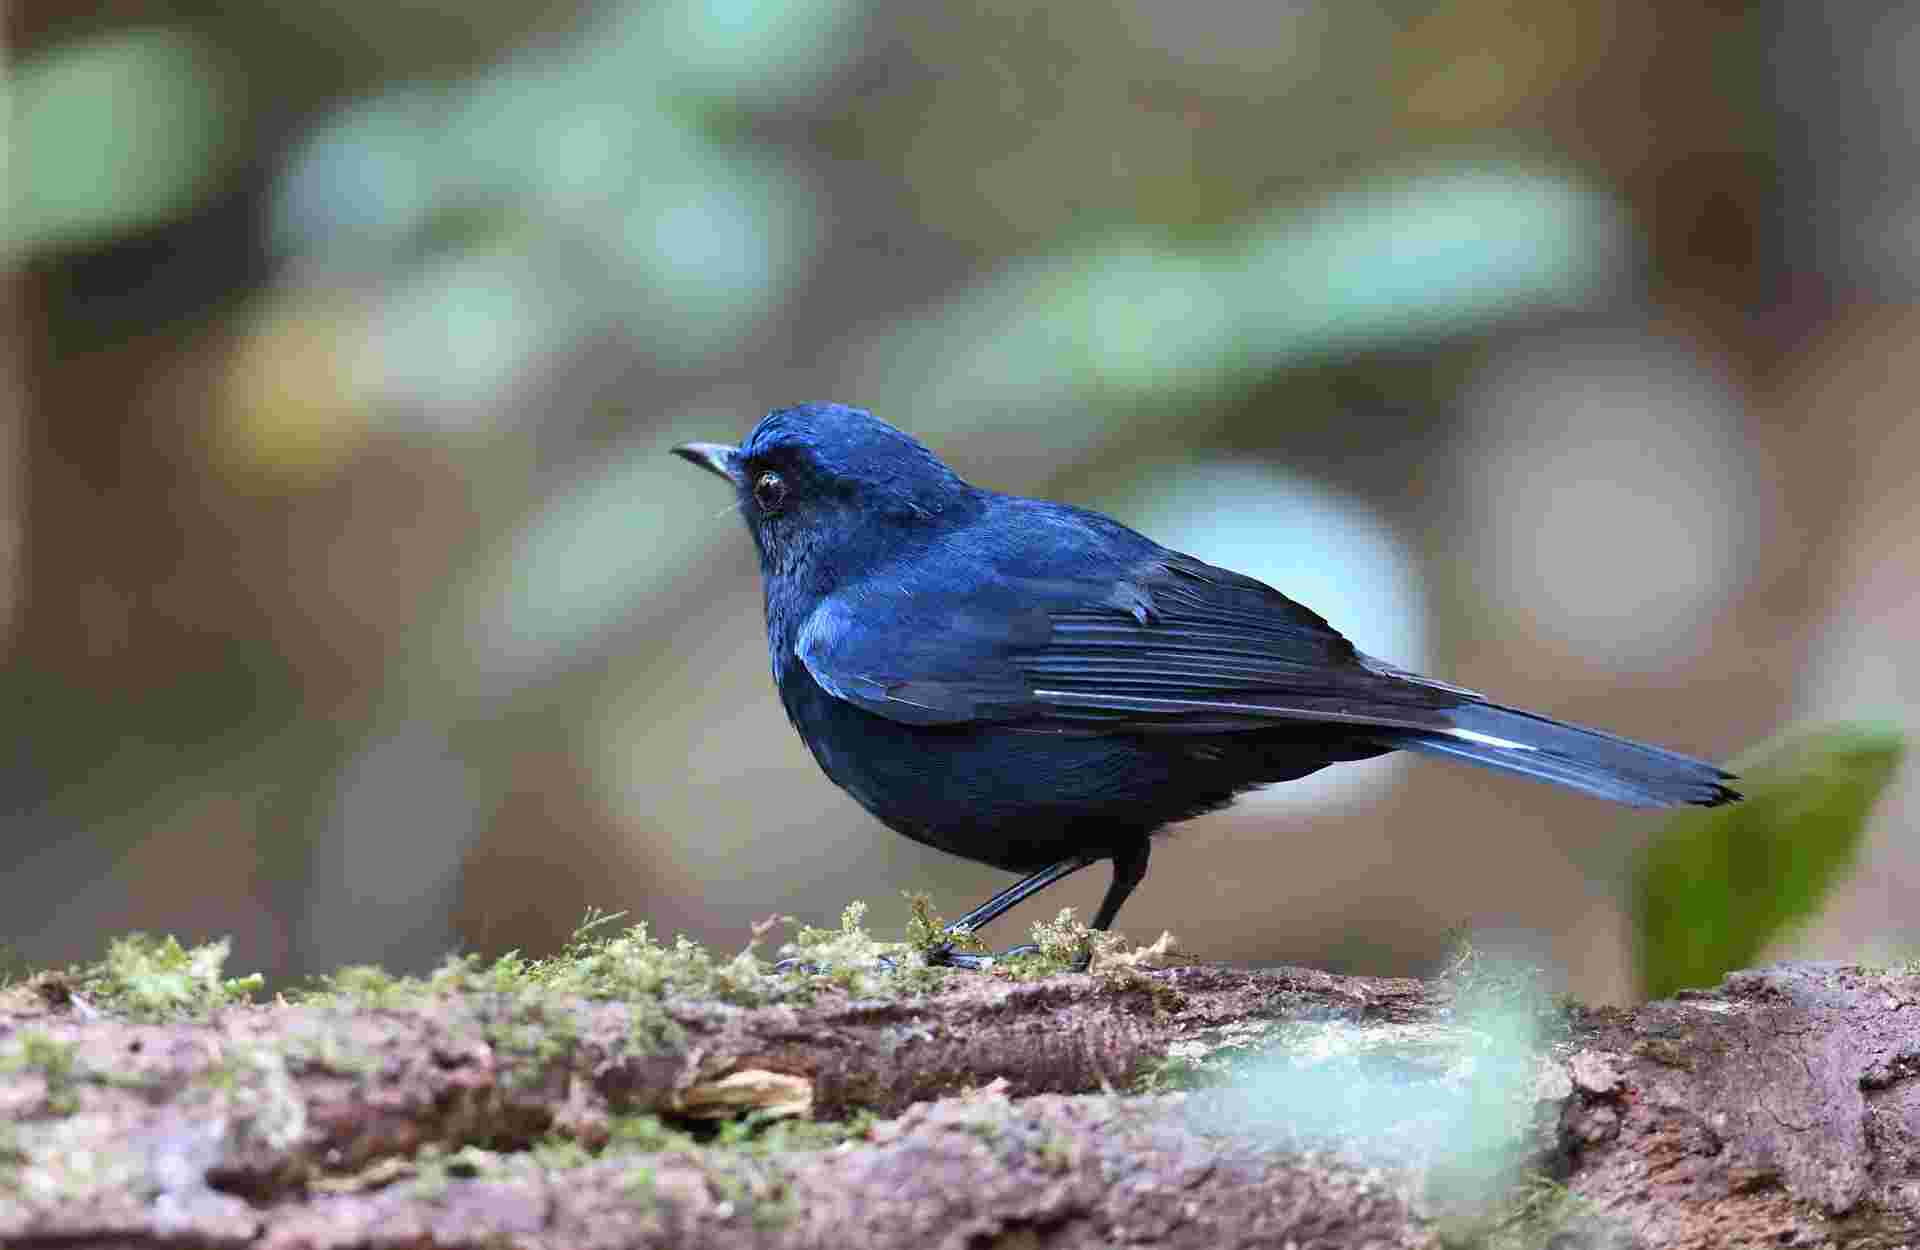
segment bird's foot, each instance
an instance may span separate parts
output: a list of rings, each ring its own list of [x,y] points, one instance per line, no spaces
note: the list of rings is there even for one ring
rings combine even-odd
[[[960,952],[948,944],[927,950],[925,957],[929,966],[958,968],[979,971],[989,970],[997,960],[1020,954],[1032,953],[1033,947],[1017,947],[1000,955]],[[793,957],[776,961],[769,970],[774,974],[799,973],[806,975],[821,975],[832,971],[832,966],[807,957]],[[882,954],[875,957],[877,963],[888,972],[897,971],[900,964],[891,956]]]
[[[930,966],[948,967],[977,971],[988,971],[997,965],[1013,959],[1042,953],[1037,945],[1027,943],[1010,948],[997,954],[981,954],[956,951],[950,944],[936,947],[927,952],[926,957]],[[1083,952],[1068,966],[1073,972],[1085,972],[1090,964],[1090,952]]]
[[[944,967],[976,971],[988,971],[993,967],[998,957],[994,955],[957,951],[950,945],[942,945],[926,950],[925,957],[929,967]]]
[[[957,950],[952,942],[926,949],[925,958],[928,966],[985,972],[1011,960],[1041,954],[1041,947],[1030,943],[1021,944],[995,954]],[[804,975],[819,975],[832,972],[832,966],[806,957],[791,957],[774,962],[770,970],[774,974],[800,973]],[[1090,964],[1090,952],[1084,950],[1067,965],[1069,971],[1086,972]],[[892,955],[880,954],[874,957],[877,964],[887,972],[899,971],[900,964]]]
[[[775,974],[798,972],[807,975],[819,975],[833,972],[833,965],[805,957],[792,957],[775,961],[769,970]],[[873,960],[883,970],[890,973],[898,970],[899,965],[892,956],[883,953],[873,956]]]

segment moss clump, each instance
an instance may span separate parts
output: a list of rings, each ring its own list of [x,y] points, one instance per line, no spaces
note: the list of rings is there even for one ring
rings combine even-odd
[[[1209,1066],[1197,1057],[1185,1055],[1169,1055],[1139,1070],[1132,1083],[1130,1092],[1144,1096],[1155,1096],[1225,1085],[1229,1078],[1220,1066]]]
[[[1039,948],[1038,959],[1058,970],[1089,967],[1095,951],[1117,949],[1123,942],[1117,934],[1092,930],[1077,917],[1072,907],[1061,910],[1051,922],[1036,922],[1032,928],[1032,943]]]
[[[985,951],[985,944],[968,934],[950,935],[925,896],[908,895],[912,911],[905,942],[882,941],[865,928],[866,904],[855,901],[845,908],[835,928],[802,927],[778,951],[783,963],[770,965],[757,951],[778,920],[755,926],[751,940],[734,956],[719,956],[684,935],[663,943],[644,922],[614,930],[623,913],[590,913],[564,948],[550,958],[528,959],[513,951],[489,961],[474,955],[454,956],[426,977],[399,976],[371,966],[350,966],[318,979],[295,997],[298,1001],[398,1008],[422,999],[478,994],[555,997],[656,1004],[672,999],[716,1001],[742,1007],[812,1000],[820,991],[837,989],[856,997],[921,994],[938,990],[953,970],[928,963],[938,950]],[[1034,929],[1039,952],[997,965],[995,974],[1026,978],[1085,968],[1090,952],[1098,975],[1108,960],[1112,976],[1133,985],[1136,960],[1119,937],[1090,931],[1069,912]],[[672,1041],[678,1026],[654,1012],[636,1021],[636,1039],[652,1050]]]
[[[988,953],[989,949],[986,943],[970,930],[961,929],[950,932],[945,921],[933,908],[930,897],[926,893],[907,891],[902,894],[909,904],[910,914],[907,931],[907,945],[925,957],[937,951],[954,951],[979,954]]]
[[[921,992],[937,984],[942,973],[928,967],[925,953],[934,948],[918,949],[911,943],[881,942],[865,929],[866,903],[854,901],[843,910],[838,928],[826,929],[802,926],[780,953],[792,962],[792,970],[806,978],[798,984],[819,988],[836,987],[855,997],[874,997],[884,988],[897,992]],[[929,911],[918,923],[922,926],[938,923]]]
[[[0,1072],[34,1072],[40,1075],[45,1086],[44,1107],[48,1114],[68,1115],[79,1109],[78,1088],[88,1077],[79,1064],[74,1044],[59,1041],[42,1033],[30,1031],[18,1035],[19,1048],[0,1054]]]
[[[1165,933],[1151,946],[1132,947],[1121,933],[1094,930],[1078,919],[1073,908],[1063,908],[1052,921],[1035,922],[1030,933],[1034,951],[1010,957],[997,963],[994,972],[1014,980],[1038,979],[1066,972],[1089,972],[1109,990],[1145,992],[1152,1001],[1156,1012],[1174,1012],[1185,1006],[1185,998],[1175,988],[1146,973],[1182,963],[1172,934]]]
[[[1613,1238],[1605,1236],[1606,1225],[1598,1208],[1550,1177],[1536,1174],[1520,1179],[1503,1204],[1476,1215],[1444,1219],[1437,1231],[1436,1250],[1532,1250],[1564,1244],[1611,1244]]]
[[[497,1056],[510,1062],[504,1084],[513,1090],[540,1089],[553,1075],[570,1067],[579,1042],[577,1027],[566,1013],[553,1011],[549,1003],[525,994],[486,1004],[477,1012],[481,1035]]]
[[[160,1021],[202,1016],[222,1007],[248,1002],[265,984],[260,973],[231,979],[222,975],[231,944],[226,938],[187,949],[174,936],[156,938],[136,932],[110,942],[104,960],[71,973],[73,990],[103,1010],[143,1020]]]
[[[328,975],[316,977],[309,988],[294,993],[295,1000],[306,1002],[345,1002],[371,1007],[393,1006],[427,992],[425,985],[416,979],[397,976],[373,965],[347,965]]]
[[[682,996],[708,998],[740,1005],[758,1005],[778,996],[779,985],[755,954],[758,937],[732,959],[719,959],[684,935],[665,945],[653,937],[644,921],[616,933],[601,933],[623,914],[590,913],[559,954],[530,960],[513,951],[489,961],[475,955],[452,956],[428,977],[397,976],[373,966],[351,966],[317,979],[301,997],[305,1001],[395,1007],[420,999],[475,994],[552,997],[628,1001]]]
[[[648,1112],[615,1116],[606,1122],[604,1141],[595,1155],[601,1158],[679,1153],[701,1156],[716,1152],[765,1156],[830,1149],[849,1142],[867,1140],[879,1118],[862,1109],[843,1121],[814,1121],[757,1111],[732,1119],[703,1124],[682,1125]]]
[[[607,1123],[607,1140],[604,1150],[609,1153],[646,1153],[651,1154],[698,1150],[700,1144],[687,1130],[670,1124],[654,1113],[616,1115]]]
[[[1300,1040],[1302,1028],[1292,1023],[1257,1020],[1239,1020],[1206,1030],[1204,1035],[1173,1043],[1165,1057],[1141,1070],[1133,1080],[1131,1092],[1141,1095],[1158,1095],[1226,1087],[1249,1079]]]
[[[473,955],[453,956],[427,977],[397,976],[376,967],[352,966],[317,980],[297,997],[300,1001],[395,1008],[425,999],[475,995],[509,998],[537,1016],[540,1001],[569,998],[625,1002],[636,1008],[634,1042],[647,1052],[671,1048],[680,1038],[680,1026],[660,1009],[669,1000],[716,1001],[742,1007],[809,1001],[822,990],[837,988],[855,996],[928,992],[938,986],[948,970],[928,967],[924,955],[904,943],[879,941],[864,928],[865,904],[847,906],[836,929],[802,928],[779,952],[791,962],[781,971],[758,956],[758,949],[778,920],[755,926],[751,940],[732,957],[719,956],[683,935],[668,943],[655,939],[645,922],[614,930],[622,914],[590,913],[558,955],[531,960],[514,951],[489,961]],[[922,913],[921,924],[938,924],[929,913]]]
[[[612,935],[599,932],[621,919],[621,914],[590,914],[558,955],[544,960],[518,961],[516,977],[528,987],[556,994],[606,1000],[627,1000],[678,995],[708,998],[743,1006],[760,1005],[779,996],[780,987],[755,952],[764,930],[759,930],[737,955],[723,960],[683,935],[666,945],[653,938],[644,921]]]
[[[843,1121],[813,1121],[757,1111],[736,1119],[720,1122],[708,1147],[760,1155],[775,1155],[794,1152],[827,1150],[849,1142],[867,1140],[879,1118],[863,1108]]]

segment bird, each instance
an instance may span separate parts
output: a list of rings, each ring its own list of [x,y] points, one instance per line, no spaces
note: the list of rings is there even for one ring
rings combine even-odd
[[[1306,776],[1328,766],[1401,750],[1484,766],[1637,807],[1715,806],[1739,799],[1734,775],[1698,758],[1509,706],[1362,653],[1319,614],[1260,581],[1167,548],[1099,512],[970,485],[913,436],[856,406],[809,402],[769,411],[740,443],[685,442],[672,453],[725,479],[759,553],[771,674],[787,716],[825,775],[888,828],[936,849],[1022,876],[946,928],[950,940],[969,935],[1057,881],[1104,860],[1113,877],[1088,927],[1106,931],[1146,874],[1153,836],[1169,825],[1222,807],[1250,789]],[[933,951],[933,962],[982,968],[994,958],[960,953],[957,939]]]

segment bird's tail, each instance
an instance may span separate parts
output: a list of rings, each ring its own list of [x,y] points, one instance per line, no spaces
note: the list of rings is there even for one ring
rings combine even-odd
[[[1728,785],[1734,775],[1704,761],[1644,743],[1495,704],[1471,702],[1445,710],[1451,728],[1401,731],[1380,737],[1382,744],[1432,755],[1457,759],[1565,786],[1601,798],[1645,808],[1687,805],[1716,806],[1742,797]]]

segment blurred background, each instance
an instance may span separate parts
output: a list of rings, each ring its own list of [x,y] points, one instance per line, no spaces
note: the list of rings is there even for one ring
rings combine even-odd
[[[767,408],[814,398],[862,404],[920,436],[976,483],[1100,507],[1193,554],[1261,576],[1328,615],[1366,650],[1556,715],[1723,759],[1800,720],[1920,717],[1920,9],[1721,0],[1133,0],[942,5],[871,0],[117,2],[7,5],[5,262],[0,305],[0,936],[33,964],[88,958],[127,928],[234,937],[233,967],[284,979],[358,960],[418,971],[453,949],[552,951],[593,905],[735,949],[770,912],[826,924],[854,897],[897,932],[912,887],[954,915],[1008,880],[891,835],[821,777],[784,720],[769,681],[753,552],[718,483],[664,454],[678,440],[738,438]],[[1121,921],[1140,939],[1170,927],[1196,956],[1395,973],[1428,969],[1459,925],[1533,944],[1588,999],[1634,995],[1625,879],[1658,818],[1475,770],[1387,758],[1272,790],[1172,833]],[[1783,953],[1844,957],[1920,948],[1920,789],[1910,764],[1874,812],[1859,863]],[[997,940],[1105,888],[1102,868],[1018,912]]]

